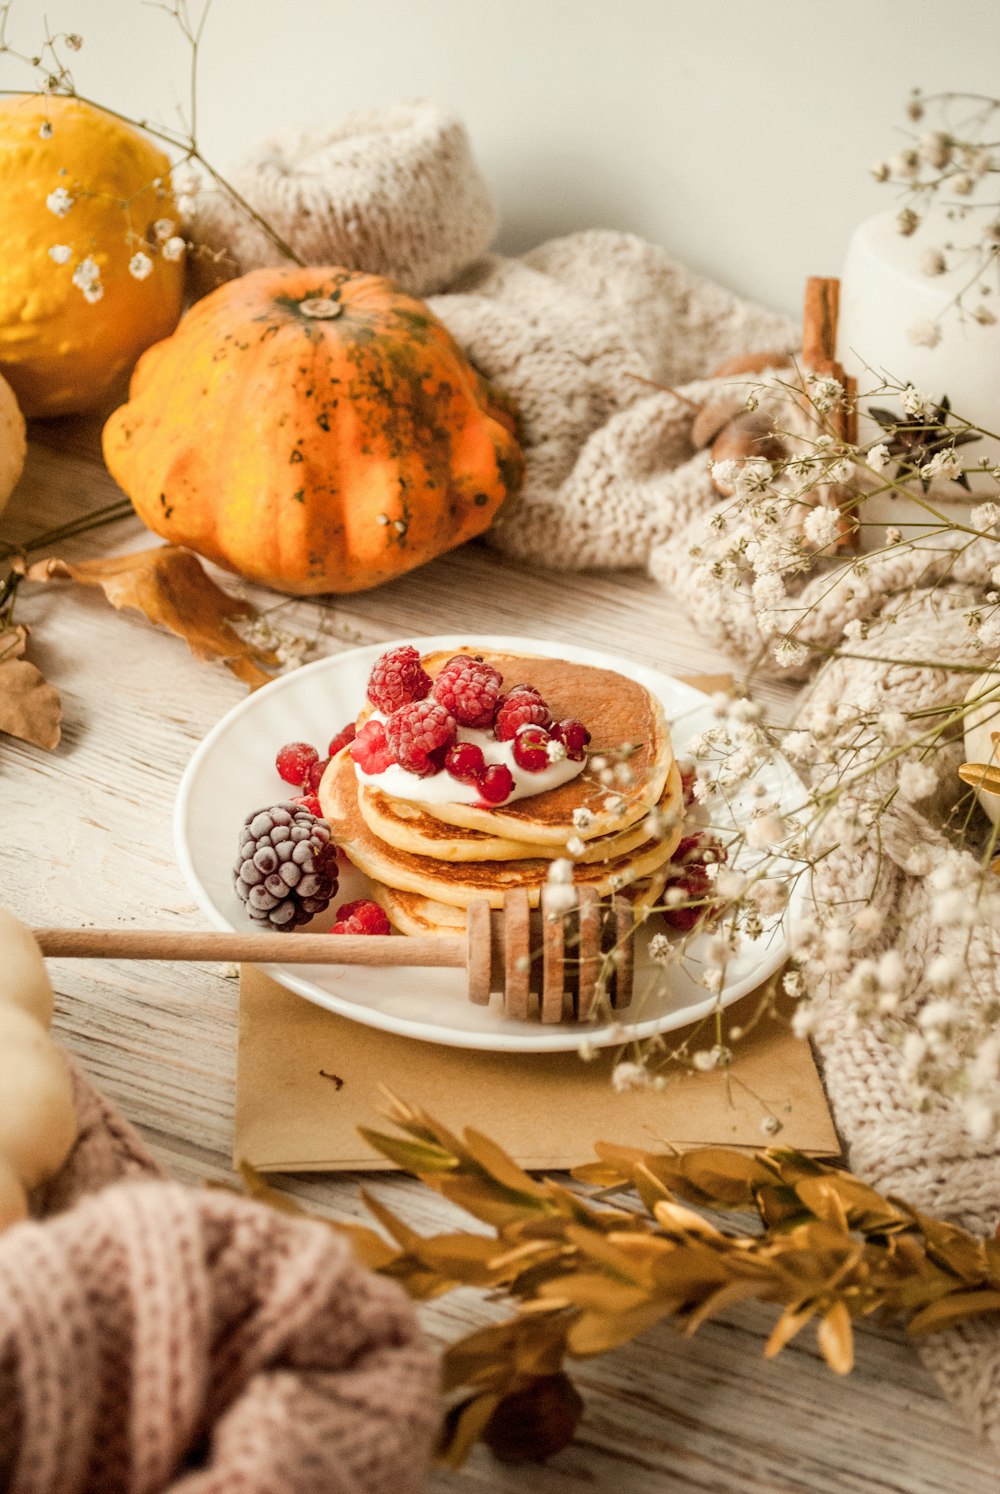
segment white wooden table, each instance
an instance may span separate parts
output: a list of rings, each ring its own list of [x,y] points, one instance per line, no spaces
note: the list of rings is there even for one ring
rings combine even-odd
[[[480,1449],[461,1474],[432,1474],[429,1489],[557,1493],[568,1489],[755,1491],[759,1493],[972,1494],[997,1488],[995,1454],[960,1425],[901,1334],[868,1322],[859,1326],[857,1368],[842,1380],[826,1370],[807,1332],[770,1365],[760,1357],[771,1314],[750,1306],[709,1324],[690,1342],[664,1326],[611,1356],[583,1364],[577,1376],[587,1408],[576,1442],[545,1466],[504,1467]],[[200,917],[173,860],[171,806],[182,768],[201,737],[246,691],[223,667],[195,662],[181,641],[153,628],[136,614],[115,614],[96,589],[25,588],[18,615],[35,629],[29,654],[63,693],[63,744],[52,754],[0,737],[2,900],[29,923],[196,928]],[[145,1136],[162,1163],[179,1179],[229,1178],[238,983],[216,967],[53,962],[58,1035]],[[317,637],[319,654],[394,637],[466,629],[528,633],[607,648],[679,673],[724,669],[728,661],[702,643],[666,595],[642,575],[530,574],[478,547],[467,547],[390,586],[328,605],[254,594],[285,626]],[[110,501],[117,493],[101,462],[93,422],[51,422],[35,429],[26,477],[0,522],[2,537],[22,540]],[[419,1229],[432,1232],[454,1216],[448,1206],[410,1179],[380,1175],[373,1189]],[[356,1176],[281,1180],[291,1193],[329,1214],[361,1217]],[[427,1331],[445,1341],[496,1313],[466,1291],[425,1309]],[[149,542],[134,518],[60,548],[76,559]]]

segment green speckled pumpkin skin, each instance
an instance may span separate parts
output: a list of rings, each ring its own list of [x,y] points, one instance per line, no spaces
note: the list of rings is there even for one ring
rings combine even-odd
[[[150,529],[249,579],[292,594],[346,593],[375,587],[482,533],[524,474],[511,404],[473,369],[455,341],[426,305],[379,277],[338,269],[267,269],[228,282],[191,308],[173,335],[149,349],[135,367],[128,402],[113,413],[103,431],[104,456],[109,469]]]

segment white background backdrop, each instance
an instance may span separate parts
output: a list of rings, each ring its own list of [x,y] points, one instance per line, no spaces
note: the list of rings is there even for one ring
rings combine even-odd
[[[850,231],[864,216],[892,205],[892,189],[875,187],[867,171],[872,161],[901,147],[909,88],[1000,92],[1000,4],[991,0],[755,0],[451,0],[214,0],[202,47],[198,136],[207,155],[223,169],[249,143],[280,124],[338,117],[351,109],[434,95],[463,115],[502,216],[498,248],[515,253],[547,237],[581,227],[608,226],[636,231],[739,291],[794,313],[807,274],[838,274]],[[186,51],[168,14],[140,0],[14,0],[9,39],[22,50],[35,50],[45,28],[79,31],[86,43],[72,63],[79,92],[131,114],[176,121],[187,102]],[[25,86],[29,71],[0,56],[0,87]]]

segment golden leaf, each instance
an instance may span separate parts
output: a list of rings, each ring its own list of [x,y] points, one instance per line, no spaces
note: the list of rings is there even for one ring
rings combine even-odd
[[[702,1324],[717,1313],[746,1299],[760,1296],[760,1281],[747,1278],[738,1278],[721,1286],[704,1299],[700,1305],[688,1316],[684,1324],[684,1333],[688,1336],[693,1335]]]
[[[373,1147],[404,1170],[422,1178],[426,1175],[438,1174],[455,1170],[458,1166],[457,1160],[441,1148],[429,1143],[413,1142],[379,1133],[359,1126],[359,1134]]]
[[[817,1216],[844,1224],[845,1218],[850,1227],[858,1229],[865,1233],[881,1233],[907,1227],[910,1222],[908,1216],[897,1209],[874,1190],[849,1173],[829,1173],[823,1176],[803,1178],[795,1184],[795,1193]]]
[[[649,1294],[646,1288],[617,1281],[597,1271],[579,1271],[541,1284],[539,1291],[543,1298],[609,1314],[629,1312],[646,1302]]]
[[[385,1273],[399,1260],[399,1252],[375,1231],[353,1221],[327,1220],[328,1225],[337,1233],[344,1235],[350,1242],[355,1253],[361,1262],[373,1271]]]
[[[61,702],[57,690],[46,682],[40,671],[32,663],[17,657],[0,663],[0,731],[50,751],[58,745],[61,734]]]
[[[991,794],[1000,794],[1000,770],[995,766],[983,764],[974,764],[964,763],[958,769],[958,775],[963,782],[972,787]]]
[[[472,1397],[451,1408],[444,1418],[435,1452],[436,1460],[444,1466],[456,1469],[460,1467],[471,1449],[481,1437],[494,1411],[501,1401],[503,1396],[496,1394],[485,1394]]]
[[[673,1306],[670,1301],[652,1300],[630,1311],[610,1315],[597,1311],[584,1311],[571,1326],[567,1335],[567,1347],[572,1354],[581,1358],[594,1356],[618,1347],[646,1331],[670,1312]]]
[[[817,1327],[817,1341],[827,1363],[838,1374],[848,1374],[853,1366],[853,1336],[850,1313],[844,1302],[838,1301],[827,1309],[821,1318]]]
[[[547,1189],[541,1184],[537,1183],[524,1171],[496,1144],[476,1130],[468,1129],[463,1133],[464,1147],[467,1153],[492,1177],[510,1191],[532,1198],[547,1199]]]
[[[659,1200],[654,1206],[653,1213],[658,1223],[669,1233],[692,1234],[711,1239],[720,1239],[720,1232],[694,1211],[672,1201]]]
[[[815,1314],[815,1307],[811,1306],[803,1307],[789,1306],[781,1315],[768,1339],[763,1352],[766,1359],[772,1359],[789,1343]]]
[[[970,1316],[977,1316],[984,1312],[1000,1310],[1000,1288],[984,1288],[977,1291],[954,1292],[931,1303],[915,1315],[907,1325],[907,1332],[912,1335],[920,1335],[927,1332],[948,1327]]]
[[[220,660],[254,689],[271,679],[259,664],[277,665],[276,655],[243,640],[231,625],[235,619],[253,617],[255,609],[216,586],[192,552],[166,545],[114,557],[76,563],[53,557],[32,564],[25,572],[27,580],[39,583],[64,578],[85,585],[99,586],[115,609],[130,608],[142,612],[150,622],[161,625],[186,641],[198,659]]]

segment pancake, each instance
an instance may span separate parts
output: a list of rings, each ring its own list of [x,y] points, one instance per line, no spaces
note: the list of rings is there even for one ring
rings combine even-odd
[[[425,811],[424,806],[388,796],[380,790],[366,785],[359,789],[359,808],[368,827],[379,839],[402,851],[452,862],[483,860],[505,861],[538,857],[553,858],[570,856],[565,845],[511,840],[448,824]],[[572,859],[586,863],[624,854],[637,848],[648,838],[643,823],[585,842],[584,853]],[[682,817],[683,808],[679,775],[672,767],[656,807],[668,819],[672,812]]]
[[[574,834],[585,840],[623,831],[640,822],[661,797],[673,757],[668,728],[659,701],[642,685],[615,671],[539,656],[503,654],[471,644],[463,648],[424,656],[423,666],[433,677],[458,651],[476,654],[501,672],[505,691],[520,683],[531,683],[542,693],[556,719],[576,718],[584,722],[591,734],[590,754],[606,753],[613,763],[625,743],[634,747],[629,759],[633,782],[610,788],[588,770],[556,788],[496,807],[454,802],[418,805],[430,818],[512,842],[562,847]],[[573,813],[579,808],[587,808],[593,819],[585,830],[574,826]],[[605,808],[605,801],[612,796],[621,801],[614,809]],[[367,706],[358,723],[371,712]]]
[[[463,909],[475,898],[487,896],[492,907],[502,907],[504,893],[514,887],[526,887],[531,905],[536,907],[551,864],[546,858],[525,858],[507,862],[487,860],[455,863],[401,851],[378,838],[367,825],[358,805],[358,786],[349,749],[344,749],[332,760],[319,785],[320,805],[337,843],[357,868],[374,881]],[[649,875],[669,860],[682,835],[680,822],[664,840],[647,839],[634,850],[610,860],[576,866],[575,881],[596,886],[602,895]]]
[[[403,934],[464,937],[466,931],[465,910],[414,893],[396,890],[376,881],[371,883],[371,895],[383,909],[394,926]],[[629,890],[638,909],[651,907],[659,900],[667,879],[668,865],[664,866]]]

